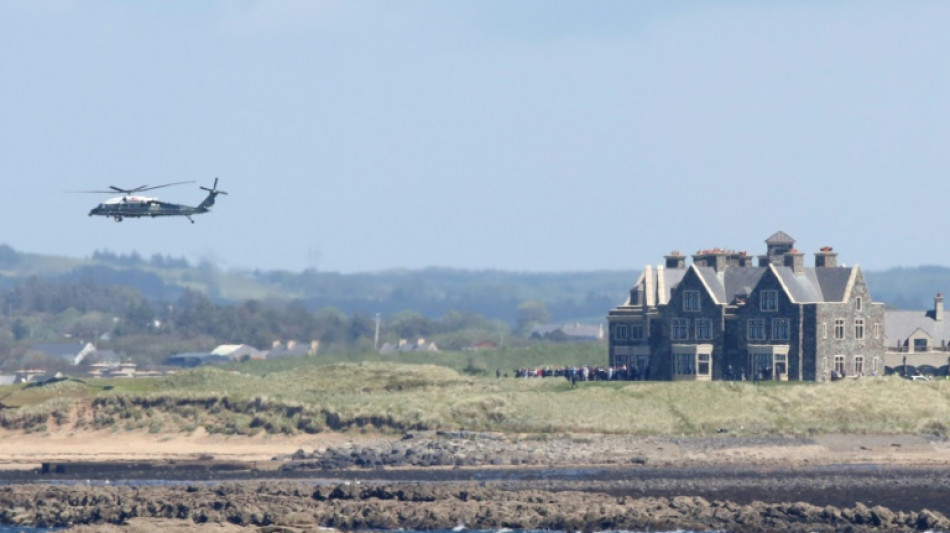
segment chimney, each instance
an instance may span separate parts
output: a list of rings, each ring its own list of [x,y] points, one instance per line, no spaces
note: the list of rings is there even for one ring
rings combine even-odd
[[[666,263],[665,267],[668,269],[685,269],[685,257],[678,251],[672,251],[670,255],[665,256]]]
[[[693,261],[695,265],[700,266],[710,267],[714,269],[716,273],[721,273],[726,270],[729,263],[728,259],[731,252],[717,248],[702,250],[696,253],[693,257]]]
[[[803,261],[804,254],[794,249],[792,249],[785,253],[783,257],[785,266],[791,268],[794,274],[802,274],[804,270]]]
[[[943,320],[944,310],[943,298],[942,293],[937,293],[934,299],[934,317],[935,321],[940,322]]]
[[[752,257],[745,251],[740,251],[732,256],[732,262],[734,262],[735,266],[742,267],[752,267]]]
[[[819,252],[815,253],[815,268],[832,268],[837,267],[837,253],[833,252],[833,248],[829,246],[823,246]]]

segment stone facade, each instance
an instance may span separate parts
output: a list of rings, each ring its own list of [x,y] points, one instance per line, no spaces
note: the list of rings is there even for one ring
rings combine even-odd
[[[687,267],[685,257],[674,251],[661,267],[646,266],[626,302],[608,312],[610,364],[633,366],[642,378],[658,380],[709,380],[750,379],[824,381],[840,377],[884,374],[884,304],[872,302],[861,268],[838,266],[836,253],[827,246],[815,255],[815,267],[804,267],[804,255],[794,248],[794,239],[781,231],[766,239],[767,253],[758,257],[757,267],[747,253],[716,249],[699,251]]]

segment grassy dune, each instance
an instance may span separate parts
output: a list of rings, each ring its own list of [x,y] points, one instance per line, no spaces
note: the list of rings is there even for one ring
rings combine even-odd
[[[632,382],[582,383],[574,390],[564,378],[522,379],[467,375],[447,366],[375,362],[326,364],[310,358],[276,365],[248,363],[229,370],[204,368],[155,379],[66,381],[36,387],[0,386],[0,425],[12,429],[43,432],[57,427],[168,432],[191,431],[199,427],[224,434],[291,433],[370,429],[395,432],[424,429],[462,429],[528,433],[567,432],[626,433],[640,435],[708,435],[724,430],[741,435],[804,435],[832,432],[932,434],[946,436],[950,431],[950,382],[912,382],[896,378],[859,379],[823,384],[754,384],[746,382],[684,383]]]

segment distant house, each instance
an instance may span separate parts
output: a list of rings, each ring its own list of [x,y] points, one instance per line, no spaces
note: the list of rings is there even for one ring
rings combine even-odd
[[[943,295],[939,293],[935,296],[933,308],[928,310],[886,310],[884,315],[885,357],[885,368],[890,372],[906,373],[910,375],[919,373],[938,375],[947,375],[950,362],[950,321],[945,316]]]
[[[400,339],[397,344],[388,342],[383,344],[379,351],[380,354],[395,353],[406,353],[429,352],[440,352],[435,342],[427,342],[425,338],[419,338],[413,344],[404,339]]]
[[[531,337],[541,339],[553,339],[576,342],[590,342],[603,341],[605,338],[605,329],[603,325],[583,324],[575,322],[576,323],[554,324],[542,325],[534,327],[531,331]]]
[[[226,344],[217,346],[210,354],[225,356],[234,361],[238,361],[252,359],[263,359],[265,354],[252,346],[245,344]]]
[[[229,357],[205,352],[189,352],[173,355],[165,359],[164,363],[169,366],[188,367],[188,368],[212,364],[225,363],[230,361]]]
[[[103,350],[97,349],[83,359],[83,363],[95,363],[118,364],[119,360],[120,360],[118,354],[112,350]]]
[[[32,345],[28,348],[27,353],[41,354],[62,360],[72,365],[77,365],[83,362],[87,357],[96,352],[95,346],[91,343],[37,343]]]
[[[468,351],[490,350],[494,350],[498,348],[498,344],[492,341],[481,341],[469,346],[462,349]]]
[[[131,362],[121,363],[117,361],[112,361],[108,362],[100,362],[92,364],[89,373],[93,377],[109,378],[120,377],[126,377],[130,378],[136,376],[137,365]]]
[[[61,373],[50,374],[46,370],[40,369],[26,369],[17,371],[14,379],[14,383],[44,383],[62,377]]]
[[[286,357],[298,357],[316,355],[319,348],[319,341],[314,340],[309,343],[300,343],[291,339],[285,344],[280,341],[275,341],[269,351],[265,354],[267,359]]]

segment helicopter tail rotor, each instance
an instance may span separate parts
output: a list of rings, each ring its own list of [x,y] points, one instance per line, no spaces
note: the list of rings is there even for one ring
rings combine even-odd
[[[199,186],[199,188],[208,192],[208,195],[202,203],[198,207],[198,209],[206,210],[213,206],[217,195],[222,194],[227,195],[228,192],[217,189],[218,179],[216,176],[213,186],[210,188],[202,186]]]
[[[218,182],[218,178],[216,177],[214,181],[214,184],[212,188],[208,188],[203,186],[200,186],[199,188],[213,194],[223,194],[227,195],[228,193],[226,191],[218,190],[217,187]]]

